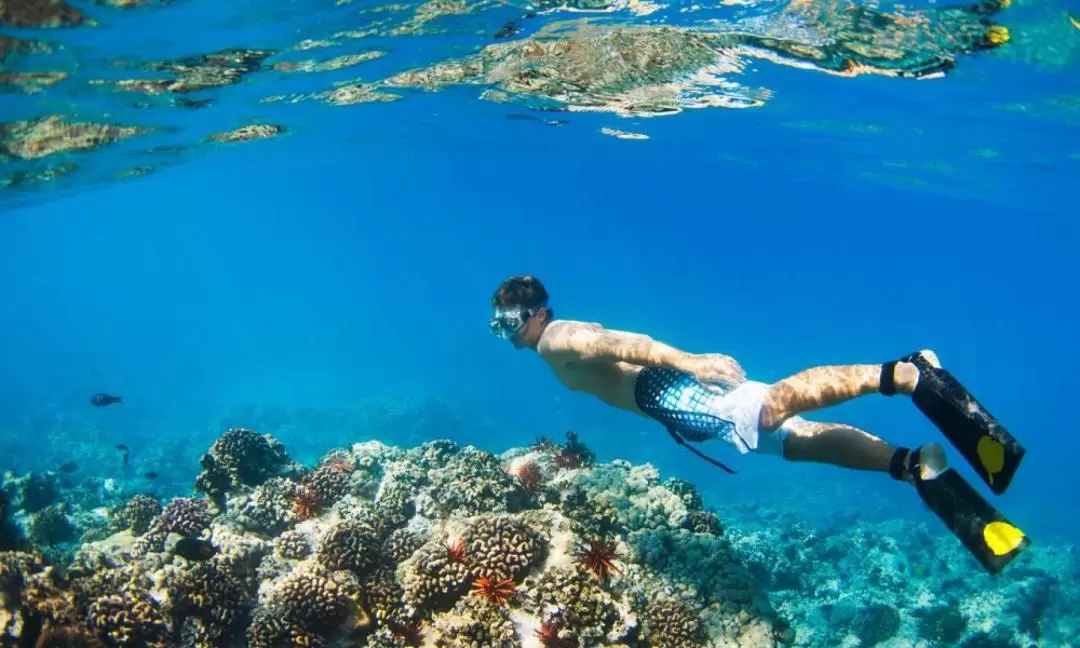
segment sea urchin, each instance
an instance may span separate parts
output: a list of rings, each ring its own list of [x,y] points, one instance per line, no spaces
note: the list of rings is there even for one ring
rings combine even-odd
[[[479,596],[495,603],[500,606],[505,604],[516,591],[516,587],[513,579],[505,579],[497,582],[485,577],[477,577],[472,584],[472,592]]]
[[[591,540],[586,548],[580,549],[575,555],[577,562],[595,574],[601,581],[606,582],[610,579],[612,573],[621,573],[621,570],[614,565],[614,561],[622,557],[616,550],[614,544],[601,540]]]

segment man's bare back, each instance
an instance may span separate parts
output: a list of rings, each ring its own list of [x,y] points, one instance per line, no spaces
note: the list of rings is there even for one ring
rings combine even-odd
[[[538,354],[550,367],[561,382],[571,390],[589,393],[610,405],[644,416],[634,401],[634,380],[644,367],[619,360],[584,360],[578,352],[568,352],[576,343],[588,338],[602,340],[608,332],[599,324],[556,319],[550,323],[541,336],[537,349]]]

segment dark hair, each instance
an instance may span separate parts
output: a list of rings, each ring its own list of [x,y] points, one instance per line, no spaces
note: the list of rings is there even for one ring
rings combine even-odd
[[[512,308],[517,307],[529,309],[536,309],[547,306],[548,298],[548,293],[540,281],[532,276],[525,275],[512,277],[504,281],[494,293],[492,300],[492,307]]]

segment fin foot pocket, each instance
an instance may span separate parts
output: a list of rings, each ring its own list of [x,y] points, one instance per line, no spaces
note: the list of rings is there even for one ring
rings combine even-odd
[[[1027,450],[967,391],[953,375],[943,368],[935,367],[919,354],[912,354],[902,359],[917,366],[921,374],[911,399],[921,412],[931,421],[958,450],[995,494],[1000,495],[1006,492]]]

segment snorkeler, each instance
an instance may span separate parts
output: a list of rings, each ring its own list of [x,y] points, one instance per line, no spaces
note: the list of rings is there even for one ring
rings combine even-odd
[[[996,494],[1005,493],[1026,451],[940,364],[932,351],[923,351],[880,364],[812,367],[772,384],[749,380],[737,362],[728,355],[687,353],[643,334],[607,329],[598,324],[555,319],[544,285],[536,277],[522,276],[505,280],[493,295],[490,329],[518,349],[534,349],[569,390],[587,392],[610,405],[660,422],[677,442],[728,472],[736,472],[686,443],[720,439],[741,453],[771,454],[787,460],[824,463],[859,470],[878,471],[913,485],[926,503],[991,573],[997,573],[1030,543],[1026,536],[997,512],[954,470],[947,468],[943,448],[934,442],[912,449],[896,447],[867,432],[846,424],[809,421],[800,415],[873,393],[910,395],[916,405],[959,450]]]

